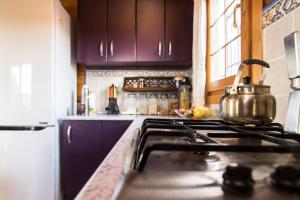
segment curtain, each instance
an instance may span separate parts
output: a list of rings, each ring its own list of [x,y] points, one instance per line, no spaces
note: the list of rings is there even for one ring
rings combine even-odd
[[[200,105],[205,105],[205,95],[206,73],[206,54],[207,32],[207,9],[206,0],[194,0],[194,7],[193,42],[193,65],[192,69],[193,73],[192,72],[193,92],[193,104]]]

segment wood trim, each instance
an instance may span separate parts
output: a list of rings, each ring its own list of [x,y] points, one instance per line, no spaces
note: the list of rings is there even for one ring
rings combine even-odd
[[[81,101],[81,92],[82,88],[85,83],[85,67],[83,65],[79,64],[77,66],[77,103],[80,103]]]
[[[227,77],[223,79],[213,82],[212,81],[209,85],[208,83],[208,92],[212,92],[222,90],[224,90],[226,86],[230,85],[232,84],[235,77],[236,76],[230,76],[232,77]]]
[[[263,5],[264,7],[271,3],[273,1],[271,0],[263,0]]]
[[[206,50],[206,77],[205,94],[205,100],[206,104],[213,104],[213,103],[210,98],[212,96],[208,94],[208,89],[210,85],[211,79],[211,69],[210,71],[211,61],[210,57],[211,41],[210,43],[211,36],[210,21],[211,23],[210,16],[211,12],[210,11],[211,0],[207,0],[207,6],[206,10],[207,16],[207,33]]]
[[[78,1],[76,0],[60,0],[62,5],[67,11],[70,14],[73,19],[76,19],[77,17],[77,13]]]
[[[252,5],[251,6],[251,58],[262,59],[263,59],[263,43],[262,39],[263,31],[262,26],[263,28],[263,0],[258,0],[256,1],[251,1]],[[251,74],[252,80],[254,83],[258,83],[261,75],[262,74],[262,70],[261,66],[253,65],[251,69]]]

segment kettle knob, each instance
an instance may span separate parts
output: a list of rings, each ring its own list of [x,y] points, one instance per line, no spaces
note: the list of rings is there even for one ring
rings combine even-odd
[[[246,76],[242,78],[243,84],[246,85],[250,85],[251,83],[251,77],[250,76]]]

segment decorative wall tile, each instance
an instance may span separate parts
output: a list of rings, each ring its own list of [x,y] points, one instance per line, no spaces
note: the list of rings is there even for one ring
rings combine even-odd
[[[264,8],[263,19],[263,26],[264,28],[268,26],[284,16],[289,13],[300,5],[300,0],[273,0],[269,5]]]
[[[145,70],[141,71],[131,70],[91,70],[87,71],[87,77],[136,77],[143,77],[156,76],[160,77],[160,76],[164,77],[177,76],[184,76],[188,77],[191,76],[191,71],[189,70],[164,70],[160,71],[152,70],[153,71]]]

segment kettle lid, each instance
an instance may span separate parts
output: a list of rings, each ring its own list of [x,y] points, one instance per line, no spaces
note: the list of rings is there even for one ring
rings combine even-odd
[[[270,89],[271,87],[267,85],[256,84],[252,84],[251,81],[251,77],[247,76],[246,76],[242,78],[242,83],[239,84],[237,88],[238,95],[239,94],[266,94],[270,93]],[[225,88],[225,94],[230,94],[230,93],[232,86],[232,85]]]

